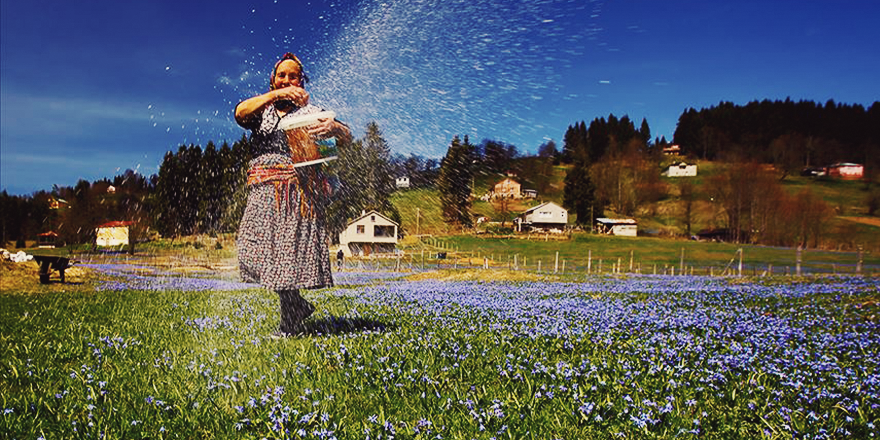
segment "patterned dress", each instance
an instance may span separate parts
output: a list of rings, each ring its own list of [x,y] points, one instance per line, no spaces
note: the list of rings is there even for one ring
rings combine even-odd
[[[293,164],[286,131],[277,128],[282,119],[271,105],[244,127],[252,131],[251,142],[254,159],[250,162],[248,199],[237,237],[238,257],[241,276],[246,281],[260,284],[268,289],[279,291],[328,287],[333,284],[324,215],[329,193],[329,187],[319,165],[294,168],[289,167]],[[287,180],[254,182],[251,178],[254,171],[285,168]],[[323,111],[317,107],[309,105],[291,112],[283,117],[291,117]]]

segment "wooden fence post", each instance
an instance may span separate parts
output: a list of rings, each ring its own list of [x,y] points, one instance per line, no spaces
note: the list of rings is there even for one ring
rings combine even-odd
[[[801,272],[802,250],[802,246],[798,245],[796,253],[796,276],[801,276]]]
[[[557,250],[555,256],[554,273],[558,273],[559,257],[559,253]]]
[[[743,263],[742,265],[743,257],[743,248],[740,248],[739,251],[739,259],[738,274],[741,278],[742,275],[742,273]]]
[[[592,259],[592,251],[590,250],[588,250],[588,256],[587,269],[587,273],[589,274],[591,273]]]
[[[861,274],[862,272],[863,256],[863,249],[861,245],[859,245],[858,248],[858,259],[856,267],[856,274]]]
[[[683,274],[684,270],[684,262],[685,250],[682,246],[681,250],[680,263],[680,271],[679,269],[680,274]]]

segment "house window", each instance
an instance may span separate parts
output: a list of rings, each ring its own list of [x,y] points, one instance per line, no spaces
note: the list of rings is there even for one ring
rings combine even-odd
[[[378,225],[374,227],[374,237],[384,237],[389,238],[394,237],[394,226],[378,226]]]
[[[363,225],[357,225],[357,228],[356,233],[359,234],[364,234],[365,232],[365,226]]]
[[[371,222],[375,222],[376,221],[375,219],[375,215],[372,215],[371,218]]]

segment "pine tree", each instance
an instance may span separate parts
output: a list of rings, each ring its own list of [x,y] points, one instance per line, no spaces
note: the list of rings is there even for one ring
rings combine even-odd
[[[569,170],[564,180],[563,206],[576,214],[576,223],[583,226],[589,224],[597,218],[604,215],[604,206],[600,200],[596,197],[596,189],[590,176],[589,167],[586,163],[580,161],[575,163],[574,167]]]
[[[440,171],[437,181],[437,185],[441,201],[441,208],[444,220],[449,224],[469,228],[473,225],[470,211],[471,203],[471,188],[473,176],[473,163],[475,159],[475,149],[468,141],[466,136],[464,144],[455,135],[445,157],[441,162]]]

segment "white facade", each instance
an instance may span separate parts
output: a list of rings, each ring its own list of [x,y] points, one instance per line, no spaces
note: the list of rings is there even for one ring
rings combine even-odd
[[[109,247],[127,245],[129,244],[129,226],[99,226],[96,230],[96,245]]]
[[[364,212],[360,217],[349,222],[346,228],[339,235],[339,242],[345,256],[358,255],[366,256],[377,253],[394,253],[398,239],[398,224],[377,211]]]
[[[633,219],[621,219],[600,218],[596,219],[598,232],[602,234],[621,236],[626,236],[637,237],[637,221]]]
[[[667,177],[692,177],[697,175],[697,164],[692,164],[690,165],[684,162],[680,162],[682,163],[670,165],[667,172]]]
[[[396,187],[399,188],[409,188],[410,186],[410,178],[406,176],[403,176],[396,179]]]
[[[494,186],[494,198],[507,197],[516,199],[521,198],[521,184],[509,178],[506,178]]]
[[[530,226],[534,228],[546,228],[544,229],[555,228],[563,229],[567,226],[568,220],[568,211],[564,208],[552,202],[547,202],[540,205],[533,207],[521,214],[521,218],[523,226]]]

